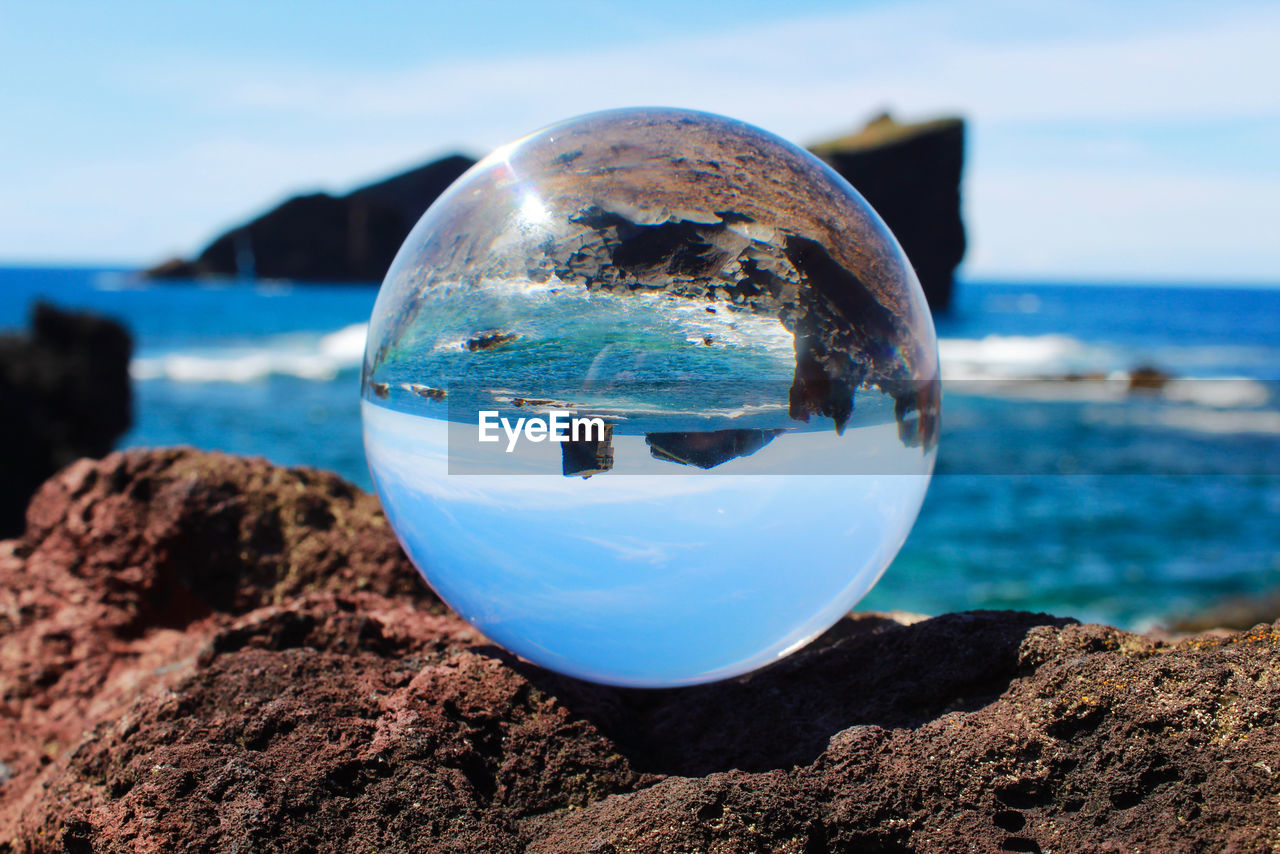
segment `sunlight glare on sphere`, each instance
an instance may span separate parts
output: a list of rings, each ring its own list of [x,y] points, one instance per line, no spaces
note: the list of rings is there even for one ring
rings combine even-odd
[[[410,557],[441,598],[492,640],[534,663],[580,678],[621,685],[655,687],[707,682],[750,671],[797,649],[838,620],[869,590],[899,550],[918,513],[934,465],[940,402],[935,334],[920,286],[898,244],[875,213],[843,179],[804,150],[758,128],[716,115],[673,109],[623,109],[572,118],[508,144],[470,169],[427,211],[403,244],[379,292],[370,325],[362,382],[363,433],[372,476],[387,516]]]

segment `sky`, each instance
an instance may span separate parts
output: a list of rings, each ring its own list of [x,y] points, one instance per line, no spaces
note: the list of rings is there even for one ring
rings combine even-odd
[[[1144,2],[828,2],[821,0],[706,2],[378,2],[64,2],[0,2],[0,263],[144,264],[196,252],[219,232],[298,192],[340,192],[455,150],[477,156],[544,125],[593,109],[638,105],[689,107],[734,116],[804,144],[848,132],[885,108],[904,120],[959,113],[968,120],[963,206],[971,245],[962,272],[966,277],[1280,283],[1280,4]]]

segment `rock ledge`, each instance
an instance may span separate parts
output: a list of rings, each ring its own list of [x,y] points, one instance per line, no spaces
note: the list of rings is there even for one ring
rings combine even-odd
[[[762,672],[710,686],[655,692],[614,690],[561,678],[507,655],[441,608],[401,555],[375,501],[332,475],[187,450],[131,451],[73,465],[44,486],[32,504],[24,537],[0,545],[0,851],[559,852],[771,851],[1272,851],[1280,840],[1279,624],[1172,643],[1040,615],[1010,612],[965,612],[912,623],[870,614],[844,620],[810,648]]]

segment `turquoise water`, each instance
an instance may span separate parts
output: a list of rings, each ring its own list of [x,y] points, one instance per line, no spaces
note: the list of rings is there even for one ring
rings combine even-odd
[[[897,559],[859,607],[937,612],[978,607],[1018,607],[1138,628],[1227,596],[1280,587],[1280,432],[1273,383],[1280,375],[1280,290],[966,282],[960,286],[955,315],[937,320],[945,378],[942,434],[936,472],[917,521]],[[33,296],[112,314],[128,323],[136,333],[137,422],[124,445],[188,444],[333,469],[370,489],[361,435],[358,381],[364,330],[376,293],[371,287],[257,285],[136,287],[121,271],[0,269],[0,327],[20,327]],[[1147,363],[1183,377],[1239,377],[1229,382],[1196,380],[1171,397],[1110,396],[1074,400],[1061,382],[1042,394],[990,385],[1014,366],[1024,374],[1125,371]]]

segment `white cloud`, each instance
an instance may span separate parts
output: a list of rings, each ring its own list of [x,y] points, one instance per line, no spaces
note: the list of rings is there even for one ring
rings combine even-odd
[[[838,129],[853,117],[886,102],[910,110],[962,109],[987,121],[1222,118],[1280,112],[1276,40],[1280,32],[1280,9],[1259,9],[1246,14],[1223,13],[1209,22],[1191,21],[1178,28],[1155,21],[1150,31],[1102,36],[1084,34],[1003,42],[957,33],[965,13],[945,4],[902,4],[890,8],[753,26],[621,48],[585,49],[578,53],[429,65],[408,71],[361,73],[300,69],[250,73],[214,88],[225,106],[338,119],[373,121],[429,117],[447,118],[475,128],[506,127],[504,138],[528,126],[527,117],[548,121],[588,109],[629,104],[696,106],[764,120],[777,132],[794,136]]]

